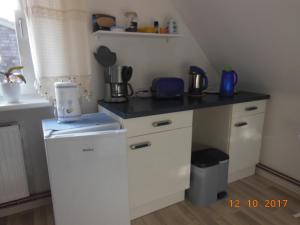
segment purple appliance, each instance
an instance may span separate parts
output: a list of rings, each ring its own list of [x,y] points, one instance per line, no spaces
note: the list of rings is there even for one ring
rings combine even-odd
[[[157,78],[152,81],[152,88],[151,86],[152,95],[154,98],[163,99],[169,99],[182,97],[184,94],[184,82],[182,79],[174,77],[160,77],[162,78]]]

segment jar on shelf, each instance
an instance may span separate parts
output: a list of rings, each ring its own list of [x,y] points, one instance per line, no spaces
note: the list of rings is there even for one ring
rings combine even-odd
[[[126,12],[125,15],[126,19],[127,17],[126,27],[126,31],[131,32],[137,32],[138,28],[138,16],[136,12]]]
[[[167,23],[167,25],[168,33],[173,34],[177,33],[178,31],[178,29],[176,21],[173,19],[169,19]]]

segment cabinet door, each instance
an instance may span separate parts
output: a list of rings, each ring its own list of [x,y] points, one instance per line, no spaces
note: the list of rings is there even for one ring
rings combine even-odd
[[[45,140],[46,145],[47,157],[55,217],[55,224],[62,225],[129,225],[128,194],[127,158],[127,139],[125,130],[113,130],[109,131],[88,132],[84,133],[57,135]]]
[[[264,119],[264,113],[260,113],[262,114],[257,114],[252,116],[233,118],[231,126],[231,131],[229,149],[230,162],[229,165],[229,173],[236,172],[240,170],[248,168],[255,165],[259,160],[261,145],[263,127]]]
[[[128,155],[129,179],[129,190],[130,204],[131,208],[135,208],[144,204],[178,192],[186,189],[189,187],[190,175],[191,140],[192,132],[192,127],[152,134],[131,138],[128,139],[129,145]]]

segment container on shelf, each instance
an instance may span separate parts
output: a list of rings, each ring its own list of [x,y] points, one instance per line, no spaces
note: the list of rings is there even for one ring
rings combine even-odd
[[[169,21],[168,19],[167,25],[168,29],[168,33],[173,34],[177,33],[178,31],[178,29],[176,21],[174,19],[170,19]]]

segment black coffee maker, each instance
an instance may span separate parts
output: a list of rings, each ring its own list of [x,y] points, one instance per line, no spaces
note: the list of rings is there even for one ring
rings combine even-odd
[[[115,65],[110,67],[105,68],[104,72],[105,80],[105,90],[104,101],[107,102],[124,102],[128,101],[128,97],[133,95],[134,93],[133,89],[130,83],[129,82],[132,76],[133,71],[132,67],[128,66]]]
[[[128,101],[128,97],[134,94],[133,88],[129,82],[132,76],[133,71],[132,67],[128,66],[116,65],[117,57],[116,53],[111,51],[108,47],[104,46],[100,46],[94,54],[97,61],[102,65],[104,69],[105,85],[104,102],[124,102]]]

